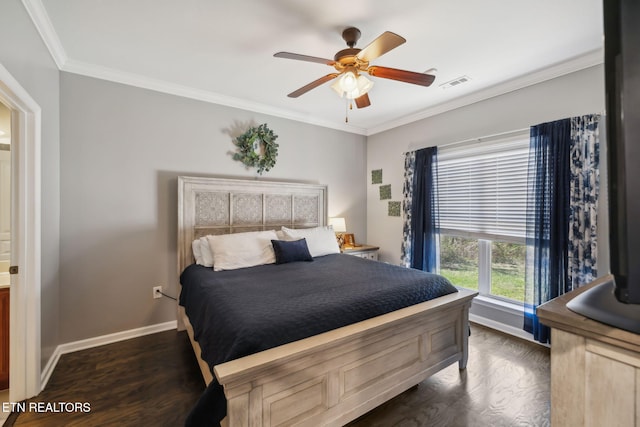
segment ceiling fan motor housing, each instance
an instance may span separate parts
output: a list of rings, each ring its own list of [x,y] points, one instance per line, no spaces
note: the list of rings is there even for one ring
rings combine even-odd
[[[353,48],[361,36],[361,34],[360,30],[354,27],[350,27],[345,29],[342,33],[342,37],[350,48]]]
[[[362,50],[354,47],[361,36],[361,33],[359,29],[354,27],[348,27],[342,33],[342,37],[349,47],[349,48],[341,50],[335,54],[334,59],[336,63],[334,65],[338,71],[342,71],[347,67],[354,67],[361,70],[365,70],[369,63],[363,63],[356,55]]]
[[[354,65],[357,61],[356,55],[362,50],[358,48],[348,48],[340,51],[334,56],[334,60],[345,66],[350,65]]]

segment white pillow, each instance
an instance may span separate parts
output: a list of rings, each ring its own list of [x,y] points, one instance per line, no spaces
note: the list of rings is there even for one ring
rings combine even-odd
[[[214,259],[206,236],[200,238],[200,245],[202,261],[202,265],[206,267],[213,267],[214,263]]]
[[[196,264],[201,265],[202,265],[202,261],[201,244],[200,239],[195,239],[192,243],[192,252],[195,259]]]
[[[314,257],[337,253],[340,253],[340,250],[333,227],[327,226],[325,227],[321,227],[302,229],[290,229],[282,226],[282,230],[287,240],[297,240],[302,238],[306,239],[310,254]]]
[[[213,256],[214,271],[230,270],[249,267],[259,265],[275,263],[275,255],[271,240],[277,240],[276,231],[270,230],[269,231],[251,232],[221,235],[216,236],[210,235],[206,237]]]
[[[205,266],[206,267],[213,267],[213,256],[209,247],[209,244],[205,236],[201,238],[197,239],[192,242],[192,249],[196,264]]]

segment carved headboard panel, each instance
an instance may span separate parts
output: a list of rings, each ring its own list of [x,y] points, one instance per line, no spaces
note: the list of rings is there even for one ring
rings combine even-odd
[[[327,187],[323,185],[243,180],[191,177],[180,176],[178,180],[178,274],[193,261],[191,244],[194,239],[209,234],[223,234],[274,229],[279,229],[283,226],[291,228],[306,228],[327,225]]]

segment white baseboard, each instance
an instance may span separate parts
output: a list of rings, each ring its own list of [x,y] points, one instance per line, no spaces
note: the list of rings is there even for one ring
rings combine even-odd
[[[61,355],[60,350],[60,346],[57,346],[47,363],[41,372],[41,384],[40,391],[44,390],[44,389],[50,378],[59,360]]]
[[[470,322],[476,323],[499,331],[528,341],[539,345],[548,346],[547,344],[542,344],[539,342],[534,340],[531,334],[527,332],[522,329],[518,328],[480,316],[470,313],[469,318]]]
[[[49,360],[43,369],[41,375],[41,391],[45,388],[61,356],[65,354],[96,347],[130,339],[160,332],[177,329],[177,320],[167,322],[105,335],[77,341],[67,343],[57,346]]]

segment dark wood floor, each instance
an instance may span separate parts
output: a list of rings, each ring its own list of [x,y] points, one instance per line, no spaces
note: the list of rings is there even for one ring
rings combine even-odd
[[[43,402],[90,402],[91,408],[90,413],[48,414],[30,412],[20,413],[13,425],[11,417],[5,425],[46,427],[77,426],[182,426],[186,416],[205,388],[204,383],[186,332],[168,331],[64,355],[60,359],[45,390],[32,400]]]
[[[4,426],[182,426],[186,416],[205,388],[186,333],[169,331],[62,356],[46,389],[33,400],[43,402],[90,402],[90,413],[50,414],[27,412],[9,418]],[[549,426],[549,354],[548,349],[473,324],[470,342],[470,356],[467,371],[459,372],[457,365],[451,366],[350,424],[349,427],[388,426]]]
[[[481,326],[472,325],[469,360],[466,371],[460,371],[457,364],[449,367],[424,381],[417,387],[402,394],[350,424],[349,427],[385,427],[390,426],[415,427],[419,426],[440,427],[479,427],[550,426],[550,369],[548,348],[512,337]]]

